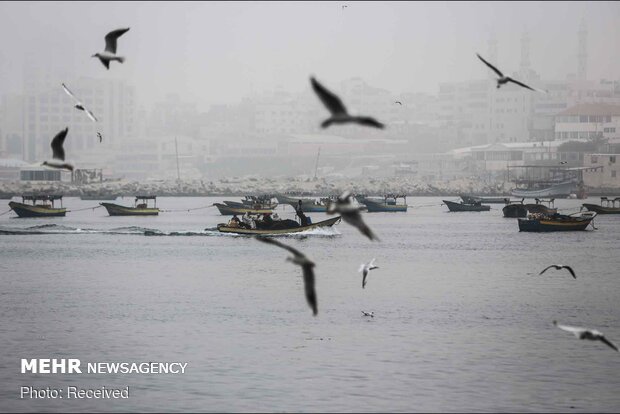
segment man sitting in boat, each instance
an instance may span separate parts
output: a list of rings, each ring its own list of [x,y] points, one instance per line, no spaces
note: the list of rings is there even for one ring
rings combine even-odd
[[[239,218],[235,215],[233,215],[233,216],[230,220],[228,224],[229,227],[238,227],[240,226],[240,222]]]
[[[246,212],[243,216],[242,218],[243,222],[247,227],[245,228],[256,229],[256,224],[254,219],[250,216],[249,212]]]

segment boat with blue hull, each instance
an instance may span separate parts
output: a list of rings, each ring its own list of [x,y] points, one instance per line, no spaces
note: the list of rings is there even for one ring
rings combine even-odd
[[[408,207],[406,203],[406,195],[395,195],[389,194],[381,198],[377,197],[375,198],[360,196],[362,197],[357,198],[358,202],[366,206],[369,213],[376,212],[406,212]],[[403,203],[398,203],[397,199],[403,199]]]

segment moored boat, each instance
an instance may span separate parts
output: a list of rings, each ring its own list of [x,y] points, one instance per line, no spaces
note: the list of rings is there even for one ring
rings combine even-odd
[[[378,198],[362,197],[358,198],[358,202],[365,205],[369,213],[374,212],[406,212],[408,207],[406,203],[406,195],[401,195],[387,194],[382,198]],[[403,199],[403,203],[398,203],[397,200],[401,198]]]
[[[535,198],[535,204],[529,203],[525,205],[529,213],[534,213],[545,214],[549,215],[557,213],[557,208],[554,207],[554,198],[548,199],[549,200]]]
[[[586,213],[578,213],[578,215],[564,215],[556,213],[552,215],[540,214],[532,214],[526,218],[519,218],[518,221],[519,230],[526,232],[545,232],[568,231],[584,231],[592,221],[597,214],[593,212],[588,212]]]
[[[80,200],[116,200],[118,197],[118,195],[112,194],[84,194],[80,195]]]
[[[489,211],[491,206],[481,204],[480,202],[472,203],[458,203],[446,200],[442,200],[445,205],[449,208],[449,211],[453,212],[474,211],[478,212],[483,211]]]
[[[504,204],[511,201],[509,196],[505,197],[489,197],[477,196],[462,194],[460,196],[464,203],[470,204],[472,203],[479,202],[489,204]]]
[[[581,207],[591,211],[595,212],[598,214],[620,214],[620,197],[611,198],[605,197],[601,197],[601,204],[599,205],[587,203],[583,203]],[[619,205],[617,208],[615,205],[618,201]]]
[[[279,204],[290,204],[293,208],[297,208],[299,204],[299,200],[303,201],[301,207],[304,212],[327,212],[327,202],[331,198],[321,198],[317,201],[316,199],[308,198],[297,198],[279,194],[275,196]]]
[[[21,218],[44,217],[64,217],[66,214],[66,208],[62,207],[62,195],[22,195],[22,203],[12,201],[8,203],[10,208]],[[54,204],[58,199],[60,202],[60,208],[56,208]],[[31,202],[31,204],[27,204],[27,202]]]
[[[111,203],[100,203],[100,205],[106,208],[110,216],[147,216],[158,215],[160,210],[156,207],[156,196],[136,196],[135,198],[134,207],[129,207]],[[148,203],[151,199],[153,202],[153,207],[149,207]]]
[[[220,223],[217,227],[218,231],[225,233],[231,233],[249,235],[277,235],[282,234],[295,233],[322,227],[330,227],[337,223],[341,220],[340,216],[332,218],[323,221],[302,226],[292,220],[285,220],[289,225],[283,228],[278,228],[279,226],[272,225],[270,228],[251,228],[241,227],[230,222],[228,223]],[[295,226],[291,225],[294,223],[298,225]]]
[[[508,204],[502,209],[504,217],[509,218],[523,218],[527,216],[528,212],[527,207],[522,203],[516,203]]]
[[[273,212],[273,208],[254,208],[250,206],[232,207],[225,204],[219,203],[213,203],[218,209],[221,215],[242,215],[246,213],[253,214],[268,214]]]

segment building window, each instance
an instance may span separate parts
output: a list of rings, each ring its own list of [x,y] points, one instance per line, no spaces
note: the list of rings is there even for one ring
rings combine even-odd
[[[616,161],[616,156],[610,156],[610,163],[615,163]]]
[[[616,170],[612,170],[611,172],[611,176],[612,178],[616,178]]]
[[[594,155],[592,155],[591,158],[591,164],[595,164],[598,163],[598,156]]]

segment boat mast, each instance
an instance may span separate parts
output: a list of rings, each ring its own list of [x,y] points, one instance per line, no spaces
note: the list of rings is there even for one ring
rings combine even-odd
[[[317,179],[318,163],[319,162],[320,150],[321,148],[319,147],[316,160],[315,167],[315,172],[314,177],[315,181]]]
[[[177,138],[175,135],[175,148],[176,156],[177,174],[177,182],[179,186],[180,184],[180,175],[179,160],[178,151]]]

